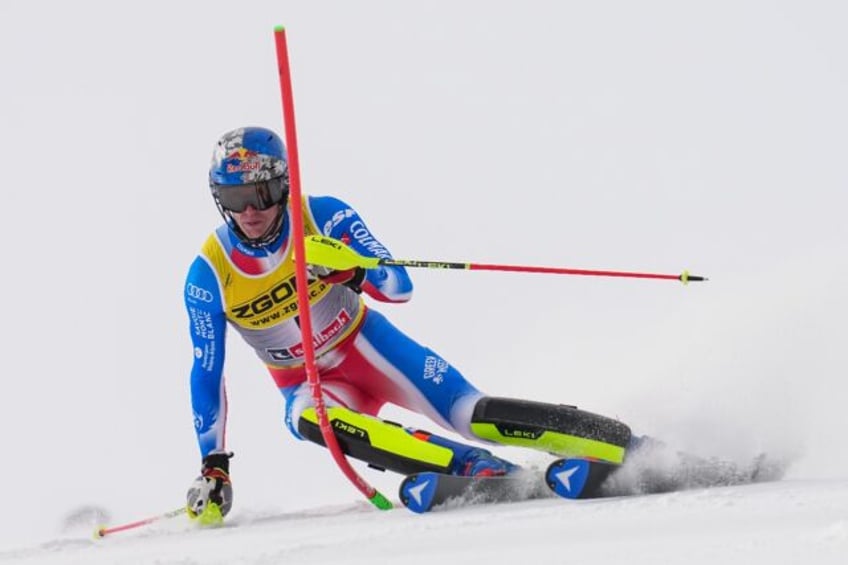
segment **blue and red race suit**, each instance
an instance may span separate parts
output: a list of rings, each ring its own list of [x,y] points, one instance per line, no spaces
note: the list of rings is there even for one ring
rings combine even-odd
[[[302,411],[313,404],[306,378],[296,290],[289,202],[285,211],[281,234],[274,243],[260,248],[245,245],[225,223],[209,236],[189,270],[185,286],[185,302],[189,317],[194,360],[190,380],[195,427],[202,458],[212,451],[224,450],[227,407],[223,372],[228,322],[254,350],[286,399],[286,425],[297,438],[297,422]],[[442,357],[403,334],[376,310],[369,309],[360,295],[344,285],[333,285],[316,278],[308,284],[317,365],[327,406],[339,405],[373,416],[388,402],[427,416],[440,425],[471,439],[470,422],[472,409],[482,394]],[[304,225],[307,235],[320,233],[343,241],[359,253],[368,257],[391,258],[389,251],[371,233],[357,212],[343,201],[327,196],[303,198]],[[404,267],[384,266],[368,270],[361,289],[370,297],[381,302],[406,302],[412,297],[412,283]]]

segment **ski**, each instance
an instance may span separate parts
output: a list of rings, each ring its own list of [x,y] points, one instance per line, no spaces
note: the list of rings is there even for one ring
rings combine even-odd
[[[624,464],[577,458],[560,458],[551,462],[543,474],[525,469],[506,476],[486,477],[472,477],[448,475],[435,472],[422,472],[407,476],[399,487],[400,500],[410,511],[424,513],[440,507],[449,508],[485,504],[515,502],[557,496],[567,499],[583,499],[654,494],[699,488],[740,485],[781,479],[786,467],[785,463],[759,456],[748,464],[739,465],[715,459],[704,459],[675,452],[672,457],[667,453],[661,457],[655,452],[653,457],[632,457]]]
[[[779,480],[788,466],[787,462],[770,459],[764,455],[759,455],[746,464],[738,464],[718,459],[706,459],[678,452],[654,453],[637,453],[621,465],[608,462],[575,458],[561,458],[550,463],[545,473],[545,483],[551,491],[563,498],[575,499],[656,494],[701,488],[732,486]]]
[[[550,464],[544,476],[537,471],[523,470],[505,476],[483,477],[456,476],[434,472],[423,472],[410,475],[403,480],[399,488],[400,501],[410,510],[417,513],[424,513],[443,506],[447,507],[470,506],[484,504],[516,502],[549,497],[556,495],[567,499],[592,498],[600,495],[600,488],[606,479],[619,465],[582,459],[557,459]]]
[[[601,496],[601,488],[609,476],[620,467],[620,465],[608,462],[583,459],[570,459],[562,458],[554,461],[548,466],[545,475],[545,483],[551,491],[561,497],[568,499],[578,499],[593,498]]]
[[[542,485],[538,474],[530,471],[520,471],[506,476],[482,477],[457,476],[432,472],[425,472],[409,475],[404,479],[399,488],[400,501],[410,510],[417,513],[424,513],[444,505],[469,506],[473,505],[522,501],[550,496],[550,492]]]

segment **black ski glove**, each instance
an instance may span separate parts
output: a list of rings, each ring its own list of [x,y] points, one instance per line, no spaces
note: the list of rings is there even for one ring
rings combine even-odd
[[[309,274],[325,282],[332,284],[341,284],[349,288],[358,294],[362,292],[361,286],[366,276],[366,270],[360,266],[345,270],[334,270],[319,266],[313,265],[308,265]]]

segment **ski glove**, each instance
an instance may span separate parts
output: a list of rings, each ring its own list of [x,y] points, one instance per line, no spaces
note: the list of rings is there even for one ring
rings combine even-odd
[[[229,475],[229,460],[234,454],[220,452],[207,455],[203,460],[201,475],[194,480],[187,492],[187,513],[190,518],[197,521],[202,525],[216,525],[222,523],[223,519],[232,507],[232,487]]]
[[[366,277],[366,270],[360,266],[345,270],[333,270],[325,267],[314,265],[308,265],[308,270],[310,275],[330,284],[341,284],[349,288],[358,294],[362,292],[361,285]]]

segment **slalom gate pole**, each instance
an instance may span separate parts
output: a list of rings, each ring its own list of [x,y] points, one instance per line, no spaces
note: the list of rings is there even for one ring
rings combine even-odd
[[[94,539],[100,539],[108,535],[144,526],[163,520],[179,516],[186,513],[186,507],[183,507],[155,516],[122,525],[108,527],[106,526],[98,526],[94,533]]]
[[[352,467],[342,451],[330,423],[324,402],[320,380],[315,362],[315,356],[306,271],[306,261],[301,191],[292,88],[286,36],[284,26],[277,26],[274,31],[281,91],[290,183],[290,206],[292,218],[291,235],[294,245],[298,306],[306,372],[322,436],[327,447],[339,467],[346,477],[379,509],[389,509],[393,506],[388,499],[363,479]]]

